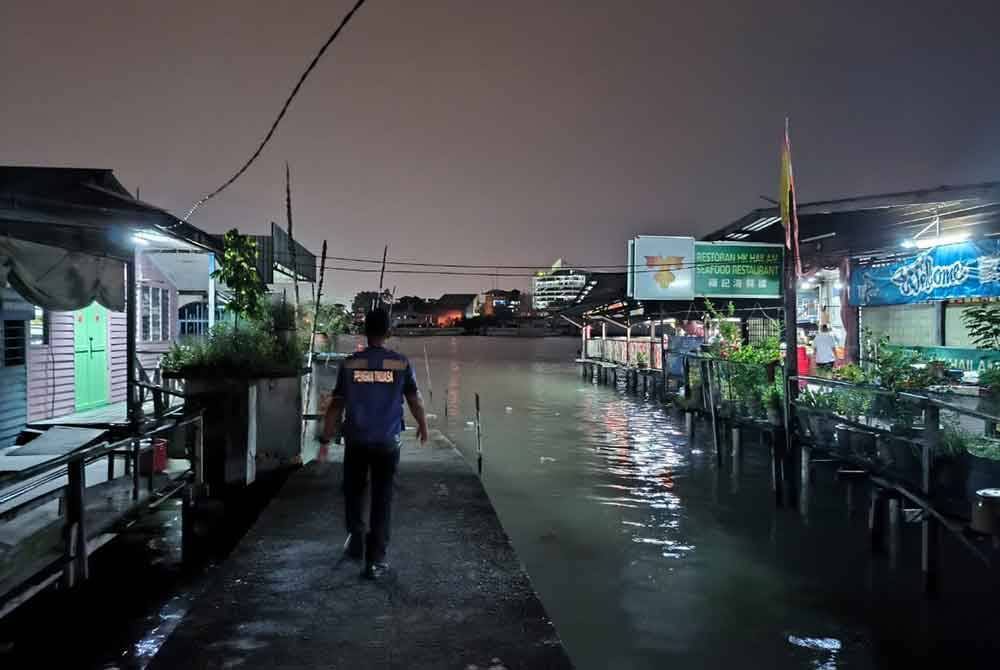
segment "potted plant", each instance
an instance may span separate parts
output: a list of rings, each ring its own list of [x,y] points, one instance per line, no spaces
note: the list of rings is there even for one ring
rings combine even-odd
[[[638,369],[646,369],[648,364],[648,357],[646,353],[642,351],[636,352],[636,359],[635,364]]]
[[[784,424],[784,417],[782,407],[782,402],[784,397],[783,386],[781,380],[776,380],[764,388],[764,402],[766,407],[767,419],[770,424],[774,426],[780,426]]]
[[[965,496],[970,465],[969,450],[974,440],[973,435],[959,425],[956,421],[942,421],[939,448],[933,456],[934,491],[936,495],[951,498],[961,498]]]
[[[1000,418],[1000,367],[989,367],[980,371],[978,377],[978,384],[980,388],[980,395],[977,410],[991,416]],[[996,433],[996,424],[993,423],[989,432]]]
[[[818,391],[808,388],[798,395],[796,404],[798,416],[804,416],[809,435],[817,446],[830,447],[834,442],[834,427],[837,421],[834,413],[836,409],[836,399],[834,394],[828,391]]]
[[[976,491],[988,488],[1000,488],[1000,440],[993,438],[982,437],[969,440],[965,456],[966,462],[966,470],[965,495],[968,500],[974,500]]]
[[[215,277],[225,282],[231,296],[227,310],[235,316],[232,323],[219,323],[203,340],[174,345],[160,363],[166,377],[182,379],[189,404],[203,410],[206,453],[206,478],[209,486],[217,490],[225,485],[245,485],[253,482],[257,472],[297,463],[301,449],[301,375],[303,360],[299,339],[294,336],[294,314],[284,302],[265,304],[265,288],[256,272],[256,245],[252,239],[233,230],[225,234],[225,254]]]

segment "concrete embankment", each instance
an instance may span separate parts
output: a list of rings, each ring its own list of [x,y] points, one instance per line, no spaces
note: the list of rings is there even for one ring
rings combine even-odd
[[[344,536],[341,479],[342,450],[334,448],[327,462],[312,462],[291,477],[223,567],[217,581],[197,603],[151,663],[154,670],[172,668],[459,668],[572,668],[570,662],[477,477],[446,439],[434,430],[428,447],[405,444],[397,479],[390,558],[393,573],[380,582],[362,581],[358,564],[341,559]]]

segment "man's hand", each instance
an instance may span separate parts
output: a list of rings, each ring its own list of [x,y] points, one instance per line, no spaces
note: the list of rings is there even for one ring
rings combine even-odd
[[[419,392],[414,392],[404,395],[410,410],[417,422],[417,437],[421,443],[426,443],[428,439],[428,430],[425,412]]]

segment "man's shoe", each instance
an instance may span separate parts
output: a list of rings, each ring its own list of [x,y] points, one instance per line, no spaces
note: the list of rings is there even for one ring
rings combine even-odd
[[[374,580],[379,580],[383,578],[388,574],[389,568],[389,564],[383,561],[381,562],[366,563],[362,575],[365,579]]]
[[[353,533],[348,536],[344,546],[344,553],[347,558],[358,561],[362,559],[364,547],[363,539],[361,534]]]

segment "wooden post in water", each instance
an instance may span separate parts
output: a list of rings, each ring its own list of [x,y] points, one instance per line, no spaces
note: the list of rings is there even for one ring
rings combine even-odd
[[[811,468],[811,447],[806,444],[802,444],[800,450],[800,477],[799,500],[799,510],[804,520],[808,523],[809,511],[810,488]]]
[[[68,588],[88,579],[89,565],[87,550],[87,528],[85,516],[85,495],[86,484],[85,463],[81,457],[67,463],[67,475],[68,481],[66,489],[64,535],[66,556],[69,560],[64,571],[64,583]],[[135,468],[138,472],[138,463]]]
[[[709,408],[712,427],[713,443],[717,459],[717,464],[721,469],[722,463],[722,456],[719,438],[719,432],[716,414],[714,390],[712,380],[711,361],[702,361],[703,379],[703,384],[707,391],[707,403]]]
[[[482,476],[483,457],[481,431],[480,404],[480,397],[478,393],[475,394],[476,431],[477,453],[477,471],[480,477]]]
[[[433,408],[433,388],[429,364],[429,360],[426,343],[423,347],[424,354],[425,366],[429,397],[429,403]]]
[[[890,565],[894,568],[898,567],[901,550],[902,501],[898,496],[894,495],[889,499],[888,506],[889,550]]]
[[[933,477],[933,459],[940,442],[940,412],[938,407],[929,403],[924,409],[924,443],[922,447],[922,487],[924,496],[928,499],[932,497]],[[937,573],[937,523],[930,514],[925,514],[921,526],[921,550],[922,558],[921,562],[925,591],[932,593],[936,591]]]

